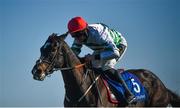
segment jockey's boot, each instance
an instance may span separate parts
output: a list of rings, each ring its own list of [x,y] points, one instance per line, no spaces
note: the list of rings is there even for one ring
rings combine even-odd
[[[112,68],[108,70],[106,70],[110,72],[110,74],[109,72],[110,76],[108,76],[112,78],[112,77],[112,73],[114,78],[113,79],[114,79],[119,82],[122,83],[125,88],[125,90],[126,94],[125,94],[127,99],[127,103],[131,104],[135,102],[136,99],[134,95],[129,89],[127,85],[123,79],[121,73],[120,73],[116,70]]]

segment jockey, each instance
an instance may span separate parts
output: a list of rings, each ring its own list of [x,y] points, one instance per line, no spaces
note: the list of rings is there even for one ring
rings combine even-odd
[[[78,16],[71,19],[68,23],[68,31],[74,39],[74,41],[71,48],[72,48],[73,52],[78,56],[80,54],[82,46],[85,45],[94,51],[93,54],[91,54],[85,55],[84,60],[85,58],[85,62],[92,62],[93,69],[94,68],[99,68],[104,72],[110,77],[115,79],[119,82],[120,82],[125,86],[126,92],[127,101],[128,103],[132,103],[135,99],[135,97],[128,88],[126,84],[121,75],[118,71],[114,69],[114,67],[118,60],[120,60],[127,48],[127,43],[124,37],[118,32],[114,30],[109,28],[107,25],[100,23],[92,24],[88,24],[83,18]]]

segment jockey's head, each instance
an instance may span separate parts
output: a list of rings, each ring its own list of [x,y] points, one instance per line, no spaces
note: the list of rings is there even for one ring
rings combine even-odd
[[[75,17],[71,19],[68,23],[68,31],[71,35],[72,37],[76,39],[76,40],[80,42],[84,42],[87,38],[88,34],[87,36],[87,28],[88,24],[87,23],[83,18],[78,16],[79,17]]]

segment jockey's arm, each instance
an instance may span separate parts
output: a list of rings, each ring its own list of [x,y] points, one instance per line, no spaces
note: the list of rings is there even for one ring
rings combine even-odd
[[[71,48],[76,55],[78,56],[80,54],[82,46],[82,44],[77,42],[75,39],[71,47]]]
[[[103,49],[105,50],[100,53],[95,55],[95,59],[98,60],[108,60],[116,58],[119,58],[120,56],[119,49],[114,45],[116,44],[110,44],[106,47],[108,48]]]

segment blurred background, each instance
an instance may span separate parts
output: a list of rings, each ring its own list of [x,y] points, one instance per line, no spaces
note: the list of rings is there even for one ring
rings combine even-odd
[[[64,98],[64,85],[60,71],[56,72],[42,82],[33,80],[31,70],[36,61],[40,55],[40,48],[45,42],[49,35],[54,32],[61,34],[67,31],[67,23],[72,17],[81,16],[89,23],[95,23],[102,22],[122,33],[127,40],[128,44],[128,50],[120,62],[116,66],[116,68],[134,69],[141,68],[148,69],[155,73],[163,82],[165,85],[173,91],[180,94],[180,56],[179,58],[180,52],[179,44],[180,38],[180,0],[0,0],[0,107],[62,107]],[[92,52],[91,50],[84,46],[81,56]],[[69,35],[66,41],[71,47],[73,40]]]

